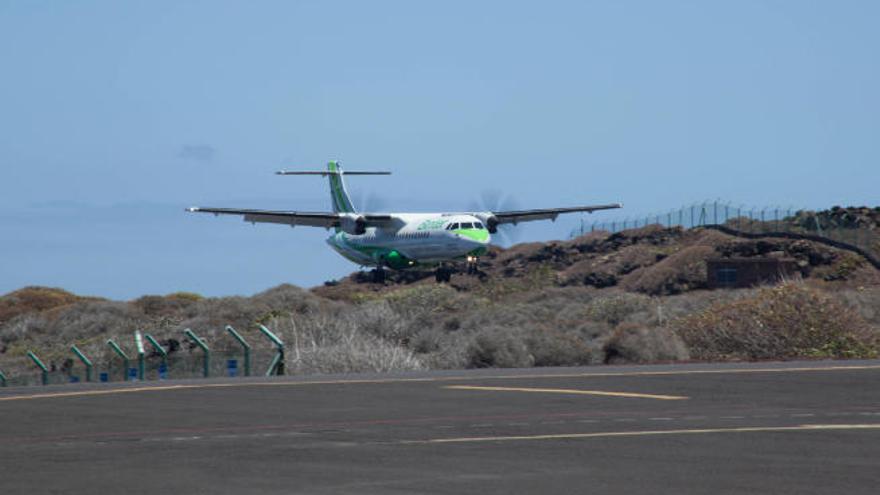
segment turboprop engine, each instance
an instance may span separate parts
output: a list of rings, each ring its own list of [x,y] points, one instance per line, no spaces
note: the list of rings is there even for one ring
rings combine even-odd
[[[498,226],[500,223],[497,217],[490,212],[483,212],[474,214],[486,227],[490,234],[496,234],[498,230]]]
[[[366,231],[366,220],[363,216],[354,214],[348,214],[341,217],[340,222],[340,228],[345,232],[351,235],[363,235]]]

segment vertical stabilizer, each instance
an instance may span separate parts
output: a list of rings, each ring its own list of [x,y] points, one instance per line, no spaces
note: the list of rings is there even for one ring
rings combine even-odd
[[[330,187],[333,211],[337,213],[354,213],[355,209],[351,201],[344,182],[342,170],[337,160],[328,162],[328,175]]]

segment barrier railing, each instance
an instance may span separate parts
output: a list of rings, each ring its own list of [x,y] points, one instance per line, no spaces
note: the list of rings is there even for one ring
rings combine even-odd
[[[224,330],[238,345],[238,350],[228,342],[218,341],[219,350],[212,350],[207,340],[189,329],[183,331],[184,336],[194,344],[191,351],[181,350],[171,344],[163,345],[154,335],[138,330],[133,333],[137,363],[132,369],[134,356],[125,350],[118,339],[112,338],[105,341],[107,352],[102,354],[76,344],[69,346],[69,352],[73,355],[57,368],[54,359],[44,362],[37,354],[37,350],[27,352],[25,356],[40,373],[36,383],[46,385],[80,381],[81,374],[75,372],[74,362],[84,366],[84,382],[97,382],[164,379],[173,371],[175,378],[222,376],[252,376],[254,364],[268,363],[264,376],[282,375],[286,373],[286,355],[284,342],[279,335],[262,324],[255,328],[266,340],[272,353],[265,346],[255,349],[241,333],[231,326],[225,326]],[[15,365],[11,369],[2,362],[5,372],[0,372],[0,386],[11,386],[34,385],[35,376],[26,371],[31,367],[15,361],[18,357],[4,363]],[[46,353],[57,358],[58,354]],[[16,376],[8,375],[11,370]]]

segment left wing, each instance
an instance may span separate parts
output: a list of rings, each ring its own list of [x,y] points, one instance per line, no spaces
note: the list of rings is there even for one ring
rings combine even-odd
[[[299,225],[329,228],[339,226],[340,222],[340,215],[336,213],[312,212],[282,211],[247,209],[212,208],[192,207],[186,211],[195,212],[211,213],[217,215],[242,215],[245,222],[260,223],[270,223],[285,224],[293,226]]]
[[[594,211],[621,208],[622,204],[616,203],[614,204],[557,208],[508,211],[491,212],[498,224],[504,224],[509,223],[516,224],[521,222],[550,219],[555,220],[559,214],[579,212],[586,212],[591,213]]]
[[[191,207],[186,211],[208,213],[219,215],[242,215],[244,221],[254,223],[269,223],[284,224],[293,226],[297,225],[328,228],[342,226],[343,221],[362,222],[363,227],[385,225],[393,219],[390,215],[377,214],[373,215],[367,214],[361,215],[343,214],[328,212],[307,212],[242,209]]]

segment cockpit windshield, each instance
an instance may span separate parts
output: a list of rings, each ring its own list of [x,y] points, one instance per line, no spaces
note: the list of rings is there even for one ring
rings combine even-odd
[[[473,229],[484,229],[485,227],[481,222],[477,221],[478,222],[455,222],[451,223],[446,226],[445,230]]]

